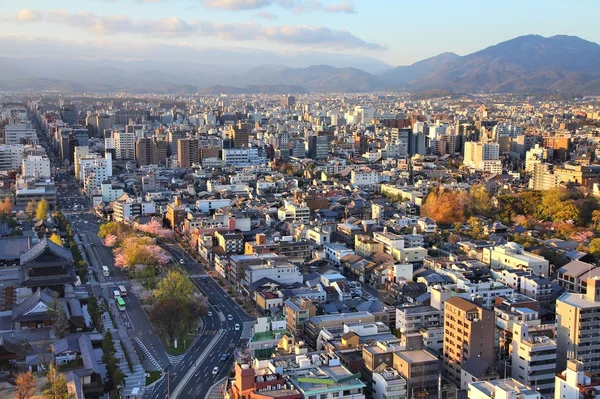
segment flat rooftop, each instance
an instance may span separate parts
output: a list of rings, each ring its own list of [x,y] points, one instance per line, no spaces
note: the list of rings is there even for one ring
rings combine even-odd
[[[414,350],[412,351],[406,351],[396,352],[396,354],[409,363],[413,364],[414,363],[421,363],[425,362],[438,361],[438,358],[430,353],[423,350]]]

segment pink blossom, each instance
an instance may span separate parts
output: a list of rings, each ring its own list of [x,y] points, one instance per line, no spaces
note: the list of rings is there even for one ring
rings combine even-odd
[[[109,234],[105,237],[104,241],[104,245],[108,247],[114,247],[116,243],[117,239],[117,238],[115,235]]]

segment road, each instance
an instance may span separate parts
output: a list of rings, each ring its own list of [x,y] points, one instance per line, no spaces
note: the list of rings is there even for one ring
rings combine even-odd
[[[232,356],[236,346],[243,342],[242,337],[244,323],[254,319],[244,313],[240,307],[212,278],[205,275],[204,270],[184,249],[174,242],[160,245],[176,260],[184,259],[184,266],[192,277],[192,281],[205,296],[210,299],[211,303],[210,309],[219,321],[212,324],[217,337],[213,347],[211,347],[191,377],[181,388],[178,398],[189,399],[204,398],[211,386],[228,374],[233,364],[234,356]],[[194,364],[215,337],[206,333],[211,329],[208,325],[204,333],[180,363],[169,370],[169,382],[164,379],[154,388],[152,393],[144,396],[148,398],[164,399],[168,397],[182,381],[190,366]],[[220,356],[226,352],[229,356],[228,361],[221,362]],[[213,375],[214,367],[218,367],[217,375]],[[239,330],[234,329],[236,324],[240,326]],[[222,335],[217,335],[220,328]],[[218,316],[221,311],[220,321]],[[230,314],[232,320],[228,319]]]
[[[72,224],[74,233],[79,233],[85,246],[87,253],[92,255],[92,262],[102,288],[107,287],[110,293],[120,285],[130,288],[129,283],[122,271],[114,265],[114,259],[111,250],[103,245],[102,241],[98,235],[98,219],[89,213],[66,214]],[[155,368],[166,369],[172,364],[163,346],[162,342],[147,317],[137,297],[131,293],[124,298],[126,305],[126,311],[121,313],[122,320],[132,341],[139,345],[141,343],[155,361]],[[106,278],[102,275],[101,266],[108,266],[110,273],[110,277]],[[149,355],[141,348],[140,359]]]

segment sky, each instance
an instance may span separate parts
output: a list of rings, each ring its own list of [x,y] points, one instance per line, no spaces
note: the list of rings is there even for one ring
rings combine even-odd
[[[23,57],[48,56],[82,58],[131,59],[167,58],[175,61],[205,57],[205,49],[230,49],[234,51],[267,51],[300,57],[310,53],[344,54],[359,57],[372,57],[394,66],[407,65],[425,58],[449,51],[464,55],[521,35],[536,34],[547,36],[562,34],[577,36],[600,44],[600,33],[596,19],[600,12],[600,0],[579,0],[576,7],[563,0],[506,0],[494,2],[463,0],[227,0],[31,0],[5,1],[0,12],[0,56]]]

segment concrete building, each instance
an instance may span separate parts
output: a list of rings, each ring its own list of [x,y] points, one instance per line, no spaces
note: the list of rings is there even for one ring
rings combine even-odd
[[[563,370],[567,368],[567,361],[576,359],[582,362],[584,371],[593,372],[600,370],[600,343],[597,338],[600,334],[600,279],[596,277],[587,280],[587,294],[571,293],[565,293],[559,297],[556,303],[557,337],[557,370]]]
[[[377,184],[381,182],[381,174],[377,171],[366,168],[367,169],[355,170],[351,170],[351,183],[356,186],[369,186]]]
[[[407,382],[407,398],[419,398],[434,399],[439,397],[438,394],[440,382],[440,361],[437,356],[425,350],[406,350],[393,353],[393,367]],[[456,398],[457,388],[442,379],[442,393],[441,397],[447,399]]]
[[[500,174],[502,173],[502,164],[499,157],[500,155],[500,149],[497,143],[466,142],[464,146],[464,165],[472,168],[478,170],[491,173]]]
[[[507,399],[541,399],[542,397],[539,392],[511,378],[507,379],[499,379],[490,381],[476,382],[470,383],[468,386],[468,399],[498,399],[502,398]]]
[[[534,275],[549,277],[549,262],[544,257],[525,251],[523,245],[512,242],[507,243],[507,244],[490,248],[484,248],[483,251],[482,261],[490,265],[491,269],[511,269],[530,270]]]
[[[33,143],[37,142],[37,133],[35,129],[28,122],[27,124],[9,124],[4,127],[4,134],[5,140],[4,144],[10,145],[15,144],[22,144]]]
[[[178,166],[181,168],[190,168],[194,164],[199,164],[199,143],[197,139],[184,138],[177,141],[177,146]]]
[[[374,399],[399,399],[407,397],[407,382],[396,370],[388,366],[385,370],[374,372],[372,377],[373,383],[371,390],[371,397]]]
[[[278,210],[278,219],[283,222],[294,221],[305,223],[308,223],[310,220],[310,209],[306,206],[300,204],[294,203],[289,203]]]
[[[316,316],[316,308],[311,300],[304,298],[290,298],[284,302],[284,308],[283,312],[286,320],[286,329],[293,333],[301,331],[304,324],[312,317]]]
[[[315,160],[320,160],[327,159],[329,151],[329,145],[327,136],[309,136],[306,142],[306,157]]]
[[[444,311],[444,328],[443,363],[445,376],[456,385],[461,386],[461,375],[462,365],[472,356],[478,357],[490,366],[494,366],[494,337],[495,325],[493,312],[465,299],[457,297],[446,300]]]
[[[554,379],[556,372],[556,341],[547,335],[554,334],[553,326],[542,325],[538,326],[530,326],[525,323],[516,323],[513,325],[512,356],[512,361],[511,376],[518,381],[526,386],[532,387],[539,392],[546,398],[553,398],[554,388]]]
[[[325,250],[325,259],[336,265],[340,265],[343,258],[348,255],[353,255],[354,251],[348,248],[343,244],[336,243],[324,244]]]
[[[598,399],[599,397],[598,392],[600,392],[600,379],[593,379],[592,376],[584,371],[584,366],[581,361],[573,360],[568,360],[565,370],[557,374],[555,378],[555,394],[554,398],[560,399],[569,398],[585,398]]]
[[[402,335],[418,332],[423,328],[437,327],[440,325],[442,317],[442,312],[428,305],[422,305],[418,306],[404,306],[396,308],[396,323],[395,327]]]
[[[529,181],[529,188],[533,190],[538,190],[542,191],[550,189],[558,186],[559,184],[558,178],[553,172],[551,168],[552,165],[547,163],[535,163],[532,167],[531,178]]]
[[[0,171],[4,171],[17,170],[22,166],[22,162],[25,150],[25,145],[21,144],[14,144],[10,145],[0,145]]]
[[[303,284],[303,278],[297,266],[293,265],[292,263],[279,261],[268,260],[265,264],[255,265],[247,265],[245,271],[245,282],[248,288],[249,287],[256,282],[264,278],[269,279],[279,284],[284,285]]]
[[[135,146],[136,140],[135,133],[129,133],[116,131],[112,133],[112,138],[114,139],[115,149],[115,153],[116,159],[121,160],[131,160],[135,159],[136,145]]]
[[[49,178],[51,175],[50,160],[48,157],[40,156],[27,156],[22,162],[22,175],[27,176],[32,176],[36,178]]]

